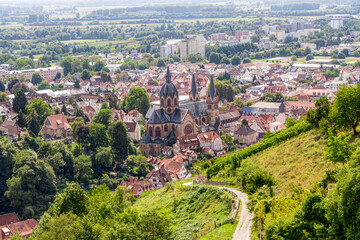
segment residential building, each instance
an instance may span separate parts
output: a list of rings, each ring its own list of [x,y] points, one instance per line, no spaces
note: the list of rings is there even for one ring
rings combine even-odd
[[[33,69],[21,70],[11,70],[13,71],[0,70],[0,79],[13,78],[18,78],[22,77],[31,79],[34,73],[38,73],[43,79],[47,79],[48,78],[53,79],[55,78],[57,73],[60,73],[62,77],[64,74],[64,72],[63,68],[56,66],[52,66],[54,67],[42,68]]]
[[[132,121],[130,122],[124,122],[125,126],[126,125],[129,136],[133,141],[139,141],[141,138],[141,130],[139,125],[137,121]]]
[[[198,34],[200,35],[188,35],[186,39],[181,41],[180,44],[180,58],[183,60],[187,58],[190,54],[200,54],[203,56],[205,56],[205,46],[206,40],[202,34]]]
[[[166,168],[161,168],[157,170],[153,170],[147,174],[146,179],[147,177],[152,184],[153,188],[154,189],[158,189],[164,187],[167,182],[171,182],[172,180],[171,176],[170,175],[165,169]]]
[[[70,124],[69,124],[66,116],[62,113],[61,114],[51,115],[53,116],[48,116],[44,123],[43,127],[41,131],[44,136],[44,138],[65,138],[70,137],[70,132],[71,128]]]
[[[257,139],[257,132],[249,127],[247,126],[239,126],[239,127],[234,133],[234,140],[237,142],[241,142],[248,145],[252,145],[252,144],[256,143]]]
[[[251,41],[251,35],[249,31],[235,31],[235,40],[240,42],[241,43],[250,43]]]
[[[218,152],[223,150],[223,146],[221,136],[214,132],[204,132],[206,133],[201,133],[197,136],[199,140],[201,149],[202,148],[208,148],[214,151],[214,152]]]
[[[122,181],[120,185],[121,186],[126,187],[126,188],[131,190],[133,195],[135,196],[139,196],[140,195],[144,192],[152,190],[153,188],[152,182],[148,180],[141,180],[141,181],[136,177],[129,176],[128,179],[128,181]]]
[[[34,228],[38,225],[38,222],[34,219],[30,219],[22,221],[19,220],[16,214],[17,213],[7,213],[9,214],[0,215],[0,240],[8,239],[9,238],[16,233],[17,233],[23,238],[28,238],[30,237],[32,233]]]

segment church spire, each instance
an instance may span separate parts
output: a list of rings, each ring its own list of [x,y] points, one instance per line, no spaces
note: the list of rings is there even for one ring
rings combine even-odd
[[[193,74],[192,78],[191,91],[192,97],[194,101],[196,100],[197,90],[196,82],[195,79],[195,75]]]
[[[170,72],[169,67],[167,67],[166,78],[165,76],[166,80],[166,83],[170,83],[171,81],[171,76]]]
[[[211,75],[209,90],[208,89],[209,93],[210,97],[211,97],[211,101],[213,102],[216,96],[216,91],[214,81],[212,76]]]

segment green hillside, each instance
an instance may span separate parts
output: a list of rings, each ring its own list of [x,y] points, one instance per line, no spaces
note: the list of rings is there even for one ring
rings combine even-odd
[[[315,183],[321,180],[324,175],[326,170],[330,170],[334,168],[334,164],[329,162],[324,159],[323,152],[326,145],[326,140],[320,137],[319,134],[315,129],[301,134],[280,144],[265,150],[248,158],[247,160],[257,165],[263,169],[271,173],[275,177],[276,183],[276,188],[278,193],[290,193],[292,186],[300,186],[306,189],[310,188]]]
[[[235,230],[236,224],[230,224],[231,200],[234,197],[229,193],[212,186],[197,185],[189,186],[182,185],[181,182],[174,182],[165,186],[164,188],[146,193],[139,199],[135,202],[132,208],[140,212],[144,211],[153,210],[165,212],[170,217],[172,230],[174,239],[181,240],[196,239],[211,232],[216,228],[211,237],[206,239],[216,239],[225,234],[232,236]]]

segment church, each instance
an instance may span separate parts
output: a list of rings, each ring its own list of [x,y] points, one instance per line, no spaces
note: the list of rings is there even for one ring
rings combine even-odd
[[[159,156],[163,147],[166,146],[166,142],[171,138],[198,133],[210,131],[217,131],[220,127],[219,108],[219,98],[216,92],[214,81],[212,77],[211,78],[207,94],[206,101],[201,101],[199,95],[194,75],[192,79],[191,88],[188,99],[184,99],[179,94],[176,87],[172,82],[169,68],[167,68],[166,81],[162,87],[159,94],[159,102],[151,105],[145,117],[145,133],[140,141],[140,150],[144,156]]]

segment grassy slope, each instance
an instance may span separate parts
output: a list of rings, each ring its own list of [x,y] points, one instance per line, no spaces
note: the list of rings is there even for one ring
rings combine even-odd
[[[211,238],[204,238],[207,239],[216,239],[221,236],[224,231],[229,232],[228,227],[232,231],[228,234],[232,235],[236,228],[223,223],[228,223],[231,211],[230,200],[232,197],[229,193],[212,186],[182,186],[180,182],[174,182],[161,189],[147,193],[135,202],[133,208],[138,210],[140,212],[144,210],[153,209],[166,211],[170,217],[175,239],[180,240],[196,239],[211,232],[215,229],[215,222],[218,227]]]
[[[272,173],[277,181],[277,189],[279,193],[288,193],[290,190],[292,185],[296,186],[300,186],[306,189],[310,187],[313,184],[321,179],[327,169],[334,169],[334,164],[330,163],[324,159],[323,152],[327,141],[323,138],[318,137],[318,133],[315,129],[301,134],[297,137],[293,138],[259,153],[247,159],[247,160],[259,165],[262,168]]]

